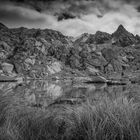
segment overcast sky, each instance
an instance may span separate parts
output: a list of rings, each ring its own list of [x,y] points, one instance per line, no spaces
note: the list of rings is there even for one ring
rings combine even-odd
[[[114,32],[119,25],[123,24],[126,29],[131,32],[135,34],[140,34],[140,0],[0,0],[0,22],[4,23],[7,27],[20,27],[22,26],[30,28],[49,28],[57,30],[61,32],[66,35],[73,36],[78,36],[84,33],[94,33],[98,30],[103,31],[110,33]]]

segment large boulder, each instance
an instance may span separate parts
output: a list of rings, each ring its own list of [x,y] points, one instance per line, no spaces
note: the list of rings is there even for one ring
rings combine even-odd
[[[112,70],[111,66],[110,65],[112,65],[113,69],[113,71],[117,71],[118,72],[122,71],[122,66],[119,60],[118,59],[118,55],[117,54],[113,49],[109,48],[105,48],[101,51],[104,58],[105,58],[108,63],[107,68],[109,66],[109,67],[111,67],[106,69],[109,70],[111,68],[111,72]]]
[[[12,52],[11,47],[4,41],[0,41],[0,60],[5,60]]]
[[[110,48],[105,48],[101,50],[102,55],[107,61],[107,62],[111,63],[111,61],[118,59],[117,53],[112,49]]]
[[[4,62],[6,63],[3,63],[1,64],[3,72],[4,73],[9,75],[13,73],[14,66],[11,64]]]
[[[61,72],[62,68],[62,64],[59,62],[53,62],[47,66],[49,74],[53,74]]]

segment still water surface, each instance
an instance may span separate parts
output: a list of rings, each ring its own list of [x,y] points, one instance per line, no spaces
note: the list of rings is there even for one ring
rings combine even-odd
[[[140,99],[140,85],[136,84],[125,85],[121,86],[108,86],[105,84],[87,84],[75,83],[71,82],[67,83],[59,81],[55,82],[56,81],[29,81],[27,82],[22,84],[12,83],[0,83],[0,91],[1,97],[9,97],[9,103],[10,103],[14,102],[15,104],[17,101],[17,105],[21,105],[24,104],[24,106],[32,107],[37,108],[45,108],[51,105],[56,104],[62,104],[64,103],[73,105],[76,104],[80,104],[87,101],[91,102],[92,104],[96,104],[107,98],[112,101],[117,99],[121,97],[127,97],[128,99],[132,99],[139,103]]]

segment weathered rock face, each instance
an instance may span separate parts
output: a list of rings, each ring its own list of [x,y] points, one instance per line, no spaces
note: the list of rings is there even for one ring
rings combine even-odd
[[[135,36],[135,37],[138,43],[140,43],[140,36],[138,35]]]
[[[121,24],[118,28],[112,35],[113,38],[116,43],[117,44],[122,45],[120,46],[124,47],[135,44],[137,41],[134,35],[129,32],[128,32]]]
[[[14,67],[12,64],[7,63],[3,63],[1,64],[3,72],[7,74],[12,74]]]
[[[122,71],[122,69],[121,65],[118,60],[118,55],[117,54],[113,49],[109,48],[105,48],[101,51],[103,56],[106,60],[108,62],[107,66],[107,68],[109,64],[113,67],[113,71],[118,71],[116,72]]]
[[[9,29],[1,23],[0,26],[0,66],[3,73],[20,75],[32,78],[47,78],[50,76],[59,78],[71,77],[86,76],[84,77],[96,75],[100,73],[104,74],[106,73],[121,72],[126,69],[139,70],[140,68],[140,63],[139,56],[140,52],[139,45],[139,36],[135,36],[125,30],[123,26],[119,26],[116,32],[111,35],[107,33],[98,31],[95,35],[93,34],[84,34],[75,40],[63,35],[59,32],[53,30],[47,29],[43,30],[37,29],[28,29],[23,27],[15,29]]]
[[[95,35],[95,38],[96,44],[102,44],[110,40],[111,40],[111,35],[107,33],[103,32],[97,31]]]
[[[111,40],[111,35],[107,33],[99,31],[97,31],[95,35],[93,34],[88,34],[86,33],[80,36],[80,38],[79,38],[74,42],[78,44],[75,45],[79,44],[82,45],[82,43],[93,44],[101,44],[106,43],[106,42]]]

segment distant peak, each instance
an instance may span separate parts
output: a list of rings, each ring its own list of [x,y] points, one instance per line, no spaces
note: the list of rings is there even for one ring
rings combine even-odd
[[[126,30],[122,24],[120,24],[117,30],[120,31],[126,31]]]
[[[134,44],[135,44],[136,40],[135,36],[124,28],[123,25],[120,25],[116,31],[112,34],[112,36],[116,41],[117,42],[122,46],[128,46]]]
[[[112,35],[118,37],[122,35],[133,35],[125,29],[123,25],[119,25],[119,27],[117,29]]]

